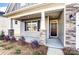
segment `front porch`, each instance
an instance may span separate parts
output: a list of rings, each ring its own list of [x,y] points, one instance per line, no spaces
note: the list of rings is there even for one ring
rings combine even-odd
[[[64,44],[64,20],[63,13],[63,9],[56,9],[58,10],[44,12],[40,13],[38,13],[34,14],[21,17],[16,19],[17,21],[20,20],[20,25],[21,23],[20,28],[20,34],[21,32],[20,36],[24,36],[26,40],[26,42],[32,42],[30,41],[35,40],[40,41],[41,40],[43,44],[49,47],[59,48],[63,48]],[[15,31],[17,32],[16,29]]]
[[[22,10],[19,15],[19,13],[16,14],[16,13],[13,15],[11,15],[11,20],[12,18],[11,24],[11,28],[13,28],[15,32],[14,35],[15,33],[15,37],[17,32],[15,25],[16,27],[18,24],[14,25],[13,25],[12,21],[15,20],[15,21],[19,21],[19,24],[20,24],[19,27],[20,31],[19,29],[20,35],[18,36],[24,36],[25,37],[27,42],[30,42],[32,40],[37,40],[40,41],[41,39],[44,45],[48,45],[49,47],[62,48],[62,44],[64,47],[64,4],[55,4],[57,5],[53,4],[49,4],[51,6],[48,6],[48,4],[44,4],[46,5],[41,6],[45,8],[36,9],[38,8],[29,9],[32,11],[27,10],[27,9],[23,11],[25,11],[24,14]],[[61,41],[62,43],[63,44],[60,43]],[[25,12],[28,11],[30,12]],[[15,26],[15,30],[14,28]],[[36,13],[33,13],[34,12]]]

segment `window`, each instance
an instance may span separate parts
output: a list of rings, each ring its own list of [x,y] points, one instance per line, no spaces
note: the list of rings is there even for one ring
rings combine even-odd
[[[31,22],[26,22],[26,29],[27,31],[31,31]]]
[[[25,31],[39,31],[40,26],[38,21],[28,21],[30,22],[25,22]]]
[[[38,22],[37,21],[33,21],[31,24],[32,28],[32,31],[37,31],[38,27],[37,24]]]

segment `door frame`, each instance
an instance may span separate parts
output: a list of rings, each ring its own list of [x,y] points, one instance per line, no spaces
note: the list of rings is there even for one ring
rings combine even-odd
[[[76,15],[76,49],[79,49],[79,12],[77,12]]]
[[[58,20],[57,19],[55,20],[50,20],[50,22],[49,26],[50,24],[49,29],[50,29],[49,32],[49,37],[52,38],[58,38]],[[57,36],[51,36],[51,23],[57,23]]]

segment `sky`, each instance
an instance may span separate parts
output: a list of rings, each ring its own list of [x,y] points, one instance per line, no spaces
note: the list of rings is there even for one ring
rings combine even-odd
[[[9,3],[0,3],[0,11],[6,12],[5,11]]]
[[[64,3],[68,4],[73,3],[79,3],[79,0],[71,0],[73,1],[69,0],[0,0],[0,11],[5,11],[7,6],[8,6],[9,3],[17,3],[15,2],[22,3],[26,3],[24,2],[31,3]]]

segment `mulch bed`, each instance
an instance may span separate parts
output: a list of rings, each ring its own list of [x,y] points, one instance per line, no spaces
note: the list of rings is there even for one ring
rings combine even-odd
[[[63,49],[64,55],[79,55],[79,51],[78,51],[74,48],[66,47],[64,48]]]
[[[45,46],[43,45],[40,45],[38,48],[32,48],[30,43],[28,43],[24,45],[20,45],[20,44],[18,44],[18,42],[13,42],[12,44],[9,40],[8,42],[3,42],[3,41],[0,41],[0,44],[1,46],[0,46],[0,55],[46,55],[47,54],[48,47]],[[21,50],[21,53],[19,54],[14,53],[16,52],[16,49],[18,49]],[[1,44],[2,44],[2,45]],[[40,53],[40,54],[39,54]]]

